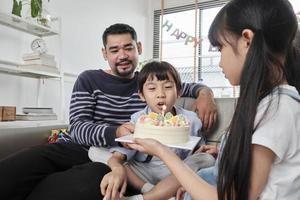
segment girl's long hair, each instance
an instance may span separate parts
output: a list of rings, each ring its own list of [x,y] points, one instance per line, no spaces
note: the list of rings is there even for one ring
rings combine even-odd
[[[298,27],[296,17],[290,4],[287,0],[232,0],[222,8],[214,20],[209,31],[209,40],[213,46],[222,47],[223,41],[228,41],[236,51],[232,37],[236,39],[242,36],[242,32],[245,28],[254,31],[254,36],[250,45],[244,64],[240,82],[240,94],[234,115],[228,130],[228,138],[220,162],[218,180],[218,195],[219,199],[231,200],[232,199],[247,200],[249,194],[251,169],[252,143],[252,136],[258,124],[254,124],[256,114],[259,103],[263,98],[272,93],[273,89],[281,84],[285,79],[291,85],[295,86],[300,92],[299,69],[299,54],[293,44]]]

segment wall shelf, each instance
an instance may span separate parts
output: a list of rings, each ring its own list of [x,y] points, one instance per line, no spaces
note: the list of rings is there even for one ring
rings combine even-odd
[[[5,26],[13,28],[30,34],[41,37],[48,36],[57,35],[60,33],[59,32],[50,28],[37,24],[30,22],[29,21],[22,18],[14,15],[1,12],[0,13],[0,24],[1,24]]]
[[[55,73],[56,72],[47,72],[38,70],[30,69],[22,69],[21,64],[3,60],[0,60],[0,73],[4,73],[9,74],[26,77],[35,78],[61,78],[61,76],[59,72]]]

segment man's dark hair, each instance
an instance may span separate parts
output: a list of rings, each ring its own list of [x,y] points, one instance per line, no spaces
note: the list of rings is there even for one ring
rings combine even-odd
[[[115,23],[117,24],[114,24],[105,29],[105,30],[102,36],[102,39],[104,47],[106,47],[107,41],[108,34],[109,35],[120,34],[124,34],[129,33],[131,36],[133,40],[137,41],[137,35],[135,29],[130,26],[126,24],[119,23]]]
[[[153,80],[155,76],[159,81],[168,80],[170,75],[174,80],[176,87],[178,93],[180,93],[182,88],[182,84],[181,81],[180,76],[174,66],[173,67],[170,63],[163,61],[159,62],[157,61],[153,61],[148,63],[143,67],[138,76],[138,82],[139,92],[143,94],[143,86],[146,81],[149,77]]]

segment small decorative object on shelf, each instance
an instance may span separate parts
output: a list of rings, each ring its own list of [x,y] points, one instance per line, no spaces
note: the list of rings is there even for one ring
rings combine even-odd
[[[37,38],[32,41],[31,46],[33,53],[28,53],[23,55],[23,58],[24,62],[22,65],[18,66],[23,69],[29,69],[42,71],[54,73],[59,74],[59,69],[58,69],[56,64],[54,55],[52,55],[46,54],[47,50],[47,47],[45,41],[41,38]]]
[[[16,120],[16,107],[14,106],[0,106],[0,121],[12,121]]]
[[[36,22],[40,25],[45,26],[50,28],[51,27],[50,24],[53,19],[47,10],[43,8],[43,1],[41,0],[13,0],[13,3],[12,14],[22,17],[22,10],[24,5],[30,5],[29,9],[25,18],[30,21],[34,19],[36,19]],[[50,0],[48,0],[49,3]]]
[[[53,114],[53,108],[49,107],[23,107],[22,109],[23,113],[27,114],[31,113],[40,114]]]
[[[38,107],[27,107],[23,108],[23,113],[21,114],[17,114],[16,116],[16,120],[33,121],[51,120],[57,120],[57,115],[54,113],[52,108]]]
[[[16,15],[20,17],[21,17],[22,5],[22,1],[17,2],[19,1],[16,0],[13,0],[13,3],[12,14]]]
[[[47,52],[47,48],[46,43],[42,38],[36,38],[38,39],[34,39],[31,44],[31,49],[34,51],[32,52],[43,54]]]
[[[42,9],[38,16],[37,17],[37,23],[43,26],[49,27],[50,29],[51,25],[51,22],[53,18],[52,18],[50,14],[46,9]]]

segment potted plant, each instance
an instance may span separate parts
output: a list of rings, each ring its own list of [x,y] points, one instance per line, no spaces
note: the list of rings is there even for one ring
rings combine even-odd
[[[51,19],[48,19],[44,12],[42,0],[13,0],[13,3],[12,14],[16,15],[20,17],[21,17],[21,12],[24,4],[25,5],[30,5],[30,15],[32,18],[36,18],[38,23],[44,26],[49,26],[48,24],[50,20]],[[49,3],[50,0],[48,0]]]
[[[12,13],[13,14],[17,16],[21,17],[22,5],[22,1],[17,2],[19,1],[16,0],[13,0],[13,4]]]

